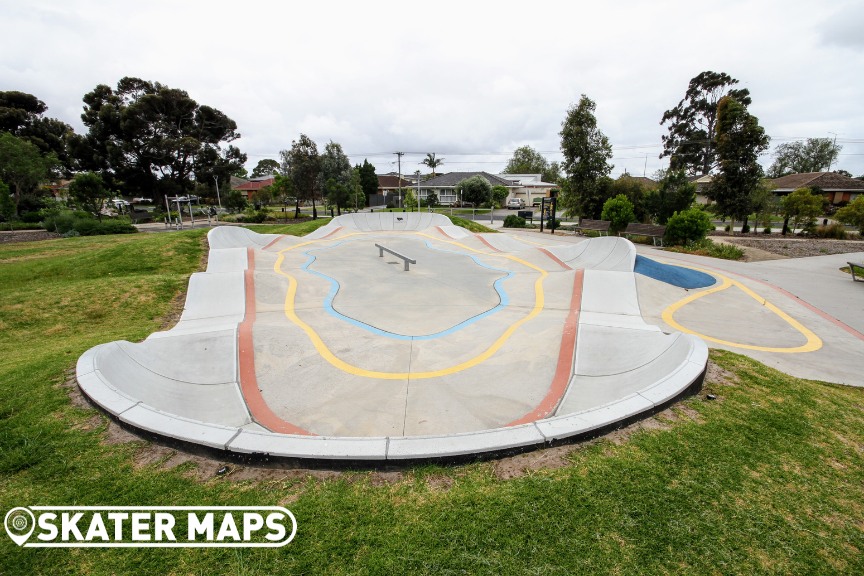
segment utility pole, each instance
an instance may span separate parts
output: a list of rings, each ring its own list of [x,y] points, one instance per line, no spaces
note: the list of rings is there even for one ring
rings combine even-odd
[[[830,172],[831,170],[831,165],[833,160],[834,152],[836,148],[837,133],[832,132],[828,132],[829,134],[833,134],[834,138],[832,146],[831,156],[829,158],[829,163],[827,171]]]
[[[402,208],[402,197],[401,178],[401,158],[404,154],[404,152],[393,152],[397,155],[398,165],[398,179],[397,183],[399,198],[399,207]]]

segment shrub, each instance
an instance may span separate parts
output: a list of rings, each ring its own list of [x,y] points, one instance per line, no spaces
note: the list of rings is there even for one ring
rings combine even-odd
[[[634,205],[624,194],[620,194],[611,198],[604,203],[600,219],[610,221],[610,234],[614,234],[621,231],[631,222],[635,221]]]
[[[708,238],[704,238],[693,242],[688,242],[682,246],[671,247],[669,251],[680,252],[731,260],[738,260],[742,258],[744,254],[740,248],[731,244],[715,243]]]
[[[503,226],[509,228],[524,228],[526,224],[525,218],[520,217],[516,215],[511,215],[506,216],[504,221]]]
[[[65,236],[85,236],[134,233],[138,231],[127,218],[97,220],[87,212],[74,212],[66,210],[46,214],[42,225],[47,231],[60,233]]]
[[[772,232],[772,230],[770,226],[763,228],[763,233],[766,234],[771,234]]]
[[[677,212],[668,220],[665,235],[665,242],[672,245],[681,244],[685,244],[689,242],[697,242],[705,238],[706,235],[713,227],[710,217],[707,213],[697,208],[691,208],[681,212]]]
[[[862,234],[864,234],[864,196],[858,196],[855,200],[838,210],[835,216],[837,220],[845,224],[857,227]]]
[[[819,226],[812,230],[812,235],[819,238],[826,238],[843,240],[847,239],[847,233],[844,226],[838,223],[834,223],[827,226]]]

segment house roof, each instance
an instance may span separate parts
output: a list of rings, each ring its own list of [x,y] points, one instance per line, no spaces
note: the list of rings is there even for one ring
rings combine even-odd
[[[378,175],[378,187],[380,188],[395,189],[400,187],[404,188],[413,186],[412,182],[402,177],[400,185],[400,179],[398,175]]]
[[[257,178],[248,181],[238,186],[234,187],[235,190],[244,191],[256,191],[262,188],[273,184],[274,180],[274,176],[266,176],[268,177]]]
[[[461,181],[467,178],[479,175],[488,181],[493,186],[500,185],[508,187],[517,187],[513,180],[509,180],[484,172],[453,172],[445,174],[439,175],[422,183],[422,187],[426,188],[435,187],[454,187]]]
[[[626,178],[632,180],[641,184],[647,188],[655,188],[658,186],[658,182],[650,178],[642,176],[635,176],[625,173],[618,177],[619,180]]]
[[[826,191],[859,191],[864,190],[864,181],[848,177],[841,174],[830,172],[813,172],[807,173],[792,174],[771,180],[777,191],[792,190],[804,187],[818,187]]]
[[[552,188],[557,186],[553,183],[543,182],[541,174],[511,174],[504,173],[494,175],[505,180],[509,180],[522,187],[529,187]]]

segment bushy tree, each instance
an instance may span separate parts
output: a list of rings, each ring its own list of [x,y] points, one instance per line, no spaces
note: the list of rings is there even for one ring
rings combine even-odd
[[[696,194],[696,185],[688,180],[686,173],[682,170],[673,171],[669,170],[664,174],[657,188],[647,192],[645,197],[646,209],[651,219],[664,226],[674,213],[683,211],[689,208],[695,200]]]
[[[69,191],[70,197],[80,209],[84,210],[95,216],[101,221],[103,209],[106,203],[114,195],[105,185],[102,179],[101,175],[91,172],[87,172],[76,175],[69,185]]]
[[[256,165],[251,174],[252,179],[253,178],[263,177],[272,174],[276,174],[280,167],[279,162],[273,159],[261,159]]]
[[[633,205],[624,193],[605,201],[601,215],[602,220],[610,221],[610,233],[616,234],[625,228],[631,222],[635,221],[635,215]]]
[[[68,174],[73,169],[73,163],[69,153],[69,144],[74,135],[71,126],[57,119],[45,117],[48,107],[34,95],[18,91],[0,91],[0,132],[7,132],[36,146],[43,156],[54,155],[64,174]]]
[[[330,204],[336,206],[339,214],[341,215],[341,209],[347,206],[351,183],[352,167],[340,144],[336,143],[331,140],[326,146],[319,158],[320,171],[318,177],[318,185],[324,192]]]
[[[843,146],[835,144],[830,138],[809,138],[803,142],[799,141],[779,144],[774,153],[775,160],[769,169],[768,174],[769,178],[778,178],[785,175],[799,173],[820,172],[829,168],[837,159]]]
[[[751,195],[761,182],[763,170],[758,161],[759,155],[768,147],[770,140],[758,122],[758,118],[748,113],[745,106],[731,96],[721,98],[717,111],[715,146],[719,170],[708,188],[708,196],[716,202],[718,211],[722,218],[730,215],[733,219],[743,221],[742,231],[747,228],[747,219],[753,208]]]
[[[856,226],[861,234],[864,235],[864,196],[859,196],[846,206],[838,210],[835,216],[837,220],[845,224]]]
[[[798,227],[807,228],[813,227],[816,217],[822,213],[824,199],[821,195],[815,194],[808,188],[799,188],[783,198],[781,202],[784,218],[792,221],[792,228],[793,234]]]
[[[14,201],[12,199],[9,188],[4,182],[0,181],[0,216],[3,220],[8,222],[12,220],[16,213]],[[10,225],[10,231],[11,229],[11,223]]]
[[[456,191],[460,196],[464,202],[469,202],[477,206],[490,201],[491,193],[491,185],[486,179],[479,175],[477,175],[462,180],[456,184]]]
[[[301,201],[313,201],[313,218],[317,218],[317,210],[315,205],[316,193],[316,187],[320,170],[320,159],[316,144],[306,134],[301,134],[298,140],[292,142],[291,150],[284,150],[280,151],[282,173],[288,175],[292,180],[296,197],[295,204],[295,219],[300,217],[300,209],[299,205]]]
[[[635,221],[640,222],[648,221],[649,216],[646,201],[649,190],[643,182],[626,174],[612,181],[612,197],[622,194],[631,202],[635,216]]]
[[[52,177],[54,169],[58,166],[58,159],[52,154],[43,155],[34,143],[6,132],[0,134],[0,179],[10,186],[17,214],[19,204],[24,196],[34,191],[40,183]]]
[[[730,96],[746,108],[751,102],[748,90],[733,88],[739,81],[724,73],[705,71],[690,80],[685,96],[675,107],[665,112],[659,124],[668,124],[668,135],[662,137],[664,150],[660,157],[670,157],[670,169],[674,171],[683,170],[692,175],[710,173],[716,162],[716,132],[718,105],[723,97]]]
[[[569,108],[560,132],[561,140],[561,149],[564,156],[563,168],[566,176],[567,185],[562,186],[559,202],[561,208],[570,216],[587,215],[586,206],[597,197],[598,181],[607,176],[613,167],[608,162],[612,155],[611,145],[606,136],[598,129],[595,114],[596,104],[583,93],[578,104]]]
[[[433,208],[437,207],[439,204],[439,199],[437,195],[434,191],[429,191],[427,195],[426,204],[428,207]]]
[[[365,158],[363,164],[356,167],[358,169],[360,177],[360,183],[366,199],[364,204],[368,206],[370,198],[378,192],[378,180],[374,165],[370,163]]]
[[[126,193],[147,196],[184,194],[193,189],[196,182],[212,182],[217,175],[223,183],[246,162],[246,156],[230,143],[239,138],[236,122],[217,109],[198,103],[182,90],[132,77],[123,77],[114,89],[101,84],[84,96],[84,111],[81,118],[88,131],[84,136],[72,140],[74,155],[81,169],[100,172],[107,185],[112,186],[114,182],[122,181]]]
[[[509,194],[509,190],[505,186],[501,185],[496,185],[491,188],[491,193],[494,205],[499,208],[502,207],[504,202],[507,198]]]
[[[694,207],[683,211],[674,213],[668,220],[664,238],[668,244],[685,244],[702,240],[713,227],[710,216],[702,210]]]
[[[403,203],[404,207],[411,211],[412,211],[418,207],[417,197],[412,189],[407,189],[404,196]]]

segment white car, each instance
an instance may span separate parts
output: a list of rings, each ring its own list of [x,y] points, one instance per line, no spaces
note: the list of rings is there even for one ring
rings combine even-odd
[[[512,198],[507,201],[506,206],[508,210],[513,209],[521,209],[525,207],[525,203],[523,199],[519,198]]]

